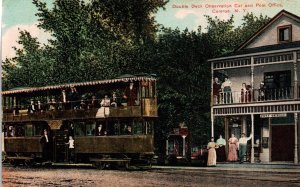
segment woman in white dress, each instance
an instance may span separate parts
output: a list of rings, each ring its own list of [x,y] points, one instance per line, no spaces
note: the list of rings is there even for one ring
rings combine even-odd
[[[208,151],[208,155],[207,166],[216,166],[216,159],[217,161],[216,150],[214,149],[218,148],[218,145],[214,142],[214,138],[212,137],[210,142],[208,143],[207,147]]]

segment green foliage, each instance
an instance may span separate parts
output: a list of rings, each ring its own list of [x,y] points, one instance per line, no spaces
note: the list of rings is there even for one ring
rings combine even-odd
[[[251,13],[246,15],[241,26],[235,28],[233,18],[226,20],[213,19],[207,16],[208,25],[207,32],[202,32],[199,26],[199,31],[193,31],[164,28],[159,29],[154,20],[154,15],[158,9],[164,6],[168,2],[160,0],[105,0],[82,1],[78,0],[55,0],[52,9],[48,8],[46,4],[39,0],[32,0],[38,9],[39,25],[37,26],[52,34],[48,44],[42,45],[26,31],[20,31],[19,43],[23,46],[19,49],[15,47],[16,55],[13,59],[6,59],[2,64],[4,72],[3,79],[3,89],[8,89],[20,86],[39,86],[72,82],[77,82],[111,78],[127,73],[132,74],[145,73],[156,74],[158,79],[158,93],[159,115],[157,130],[161,141],[165,138],[169,132],[181,122],[185,122],[192,133],[192,140],[196,145],[205,144],[210,135],[210,109],[211,67],[207,60],[233,51],[244,41],[260,28],[269,18],[261,16],[257,17]],[[222,123],[216,126],[216,132],[222,132]],[[162,149],[163,145],[159,142],[158,149]]]

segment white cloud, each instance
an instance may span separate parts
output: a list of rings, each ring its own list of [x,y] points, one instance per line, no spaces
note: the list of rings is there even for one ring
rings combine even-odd
[[[2,60],[4,60],[6,58],[10,58],[15,56],[15,52],[12,47],[16,47],[19,48],[21,47],[17,42],[19,36],[20,36],[19,32],[22,30],[24,30],[28,31],[31,35],[33,37],[37,37],[39,42],[42,43],[47,43],[47,40],[51,37],[50,34],[51,33],[46,32],[43,30],[39,29],[36,24],[25,25],[21,24],[13,26],[7,29],[5,33],[3,33],[2,42]]]
[[[182,9],[184,10],[180,10],[175,13],[175,17],[179,19],[183,19],[189,15],[190,14],[195,14],[195,11],[187,9]]]

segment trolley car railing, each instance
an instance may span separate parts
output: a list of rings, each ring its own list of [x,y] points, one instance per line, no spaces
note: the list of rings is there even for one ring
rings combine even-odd
[[[155,99],[145,98],[147,99],[142,99],[142,103],[138,105],[128,106],[124,105],[114,106],[102,106],[98,108],[91,107],[87,105],[84,107],[80,105],[77,107],[72,107],[78,104],[75,102],[61,103],[57,103],[54,108],[50,108],[51,104],[47,103],[42,106],[38,107],[37,106],[34,108],[41,108],[34,111],[29,110],[30,105],[22,106],[15,106],[12,108],[8,108],[4,107],[3,112],[3,121],[6,122],[29,121],[51,120],[60,119],[71,119],[94,118],[122,117],[137,117],[141,116],[152,117],[157,117],[157,104]]]

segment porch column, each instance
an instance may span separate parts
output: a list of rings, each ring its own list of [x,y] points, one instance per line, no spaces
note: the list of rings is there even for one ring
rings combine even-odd
[[[247,123],[246,116],[242,116],[241,118],[242,118],[241,133],[245,133],[247,136]]]
[[[211,137],[214,137],[214,120],[213,109],[211,109]]]
[[[254,88],[254,58],[255,57],[251,56],[251,85],[252,91]],[[253,93],[252,94],[253,96]]]
[[[230,137],[232,135],[229,135],[228,119],[227,117],[226,117],[224,117],[224,125],[225,135],[224,133],[225,137],[227,147],[226,145],[225,148],[226,155],[228,155],[228,146],[229,146],[227,141]]]
[[[294,113],[294,117],[295,129],[295,140],[294,155],[294,163],[297,164],[298,164],[298,141],[297,137],[298,135],[297,131],[298,117],[298,113]]]
[[[251,56],[251,100],[249,101],[253,102],[255,97],[254,96],[254,58],[255,57]]]
[[[251,136],[252,134],[251,143],[251,163],[254,163],[254,114],[251,114]]]
[[[169,147],[168,142],[168,138],[167,136],[166,145],[166,155],[168,155],[168,145]]]
[[[298,85],[297,70],[297,52],[295,51],[293,52],[293,56],[294,72],[294,93],[293,91],[294,97],[292,98],[297,99],[298,97]]]
[[[185,157],[186,150],[185,147],[185,143],[186,145],[185,140],[186,136],[182,136],[183,140],[183,157]]]

